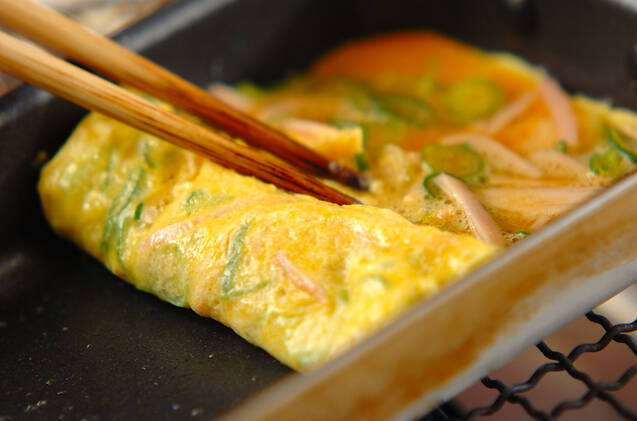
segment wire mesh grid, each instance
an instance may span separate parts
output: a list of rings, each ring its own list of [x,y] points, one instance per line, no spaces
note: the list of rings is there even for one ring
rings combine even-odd
[[[602,327],[605,332],[597,342],[578,344],[566,355],[551,348],[543,341],[536,345],[541,354],[550,361],[540,366],[522,383],[507,384],[500,380],[486,376],[481,381],[482,385],[497,392],[497,396],[490,404],[466,410],[462,410],[452,402],[445,404],[428,415],[427,420],[472,420],[496,414],[507,403],[518,405],[532,418],[538,420],[554,420],[566,412],[581,409],[595,399],[605,402],[621,417],[630,420],[637,420],[637,413],[632,410],[613,393],[626,385],[637,373],[637,364],[630,365],[615,381],[610,382],[598,381],[574,366],[574,362],[583,354],[601,352],[612,342],[623,344],[637,357],[637,343],[628,333],[637,331],[637,319],[629,323],[613,324],[604,316],[591,311],[585,315],[589,321]],[[549,409],[541,409],[528,398],[525,393],[538,386],[546,374],[551,372],[565,372],[573,379],[583,384],[586,388],[586,392],[575,399],[563,400]]]

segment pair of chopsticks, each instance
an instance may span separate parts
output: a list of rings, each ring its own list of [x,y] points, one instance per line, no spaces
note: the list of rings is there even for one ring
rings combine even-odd
[[[279,132],[226,105],[203,90],[156,64],[93,32],[52,10],[27,0],[0,0],[0,24],[37,42],[117,82],[127,84],[168,102],[201,118],[215,127],[256,147],[271,152],[275,157],[256,149],[236,143],[223,135],[191,122],[171,112],[163,110],[142,98],[50,54],[0,31],[0,70],[40,87],[81,106],[99,112],[186,149],[196,152],[223,166],[246,175],[251,175],[289,191],[311,195],[317,198],[339,204],[351,204],[358,203],[355,199],[329,187],[307,173],[337,180],[354,188],[366,188],[367,183],[365,177],[346,167],[328,160]]]

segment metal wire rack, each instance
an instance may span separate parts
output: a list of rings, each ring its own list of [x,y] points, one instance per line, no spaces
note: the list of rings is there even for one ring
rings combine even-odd
[[[637,357],[637,343],[628,333],[637,331],[637,319],[631,322],[613,325],[607,318],[591,311],[585,315],[588,320],[601,326],[605,332],[596,343],[584,343],[576,346],[566,355],[552,349],[543,341],[535,346],[545,358],[551,361],[541,365],[524,382],[507,385],[503,381],[487,376],[480,381],[486,387],[497,391],[498,395],[490,404],[462,411],[453,401],[441,406],[428,415],[424,420],[428,421],[449,420],[471,420],[495,414],[507,403],[519,405],[532,419],[547,421],[554,420],[567,411],[573,411],[583,408],[593,400],[598,399],[610,405],[620,417],[630,420],[637,420],[637,414],[622,402],[613,392],[623,388],[637,373],[637,364],[630,365],[614,382],[597,381],[583,371],[576,368],[573,363],[584,353],[596,353],[603,350],[612,342],[624,344]],[[539,408],[524,394],[537,386],[545,375],[551,372],[565,372],[572,378],[586,386],[586,392],[577,398],[560,402],[548,410]]]

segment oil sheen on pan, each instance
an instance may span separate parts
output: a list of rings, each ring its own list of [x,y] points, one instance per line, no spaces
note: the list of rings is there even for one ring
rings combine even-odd
[[[316,62],[308,72],[267,88],[246,83],[230,86],[219,83],[210,87],[211,94],[284,132],[322,154],[367,174],[372,180],[370,191],[362,192],[327,182],[359,199],[365,205],[339,206],[279,190],[254,178],[243,176],[98,114],[86,116],[54,158],[44,167],[38,187],[46,216],[53,228],[104,263],[114,274],[164,300],[222,322],[287,365],[301,371],[319,366],[400,314],[413,303],[427,298],[513,243],[520,241],[637,167],[637,116],[581,96],[571,97],[546,73],[510,55],[483,52],[435,33],[425,31],[382,35],[344,45]]]

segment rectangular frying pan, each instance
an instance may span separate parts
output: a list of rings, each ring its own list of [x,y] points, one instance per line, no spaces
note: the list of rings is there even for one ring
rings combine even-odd
[[[71,244],[54,236],[43,220],[35,188],[42,155],[53,155],[85,112],[67,102],[25,85],[0,98],[0,276],[0,419],[209,419],[225,412],[228,419],[358,419],[409,418],[423,413],[548,334],[637,279],[637,177],[632,176],[508,251],[435,297],[416,306],[405,315],[327,366],[307,375],[297,375],[220,324],[172,306],[127,285]],[[217,79],[232,82],[248,79],[267,84],[306,67],[316,57],[344,41],[371,34],[410,28],[430,28],[486,49],[510,51],[547,68],[571,91],[611,100],[616,104],[637,110],[637,3],[627,0],[506,0],[393,0],[314,1],[310,0],[179,0],[117,36],[117,41],[147,56],[201,86]]]

